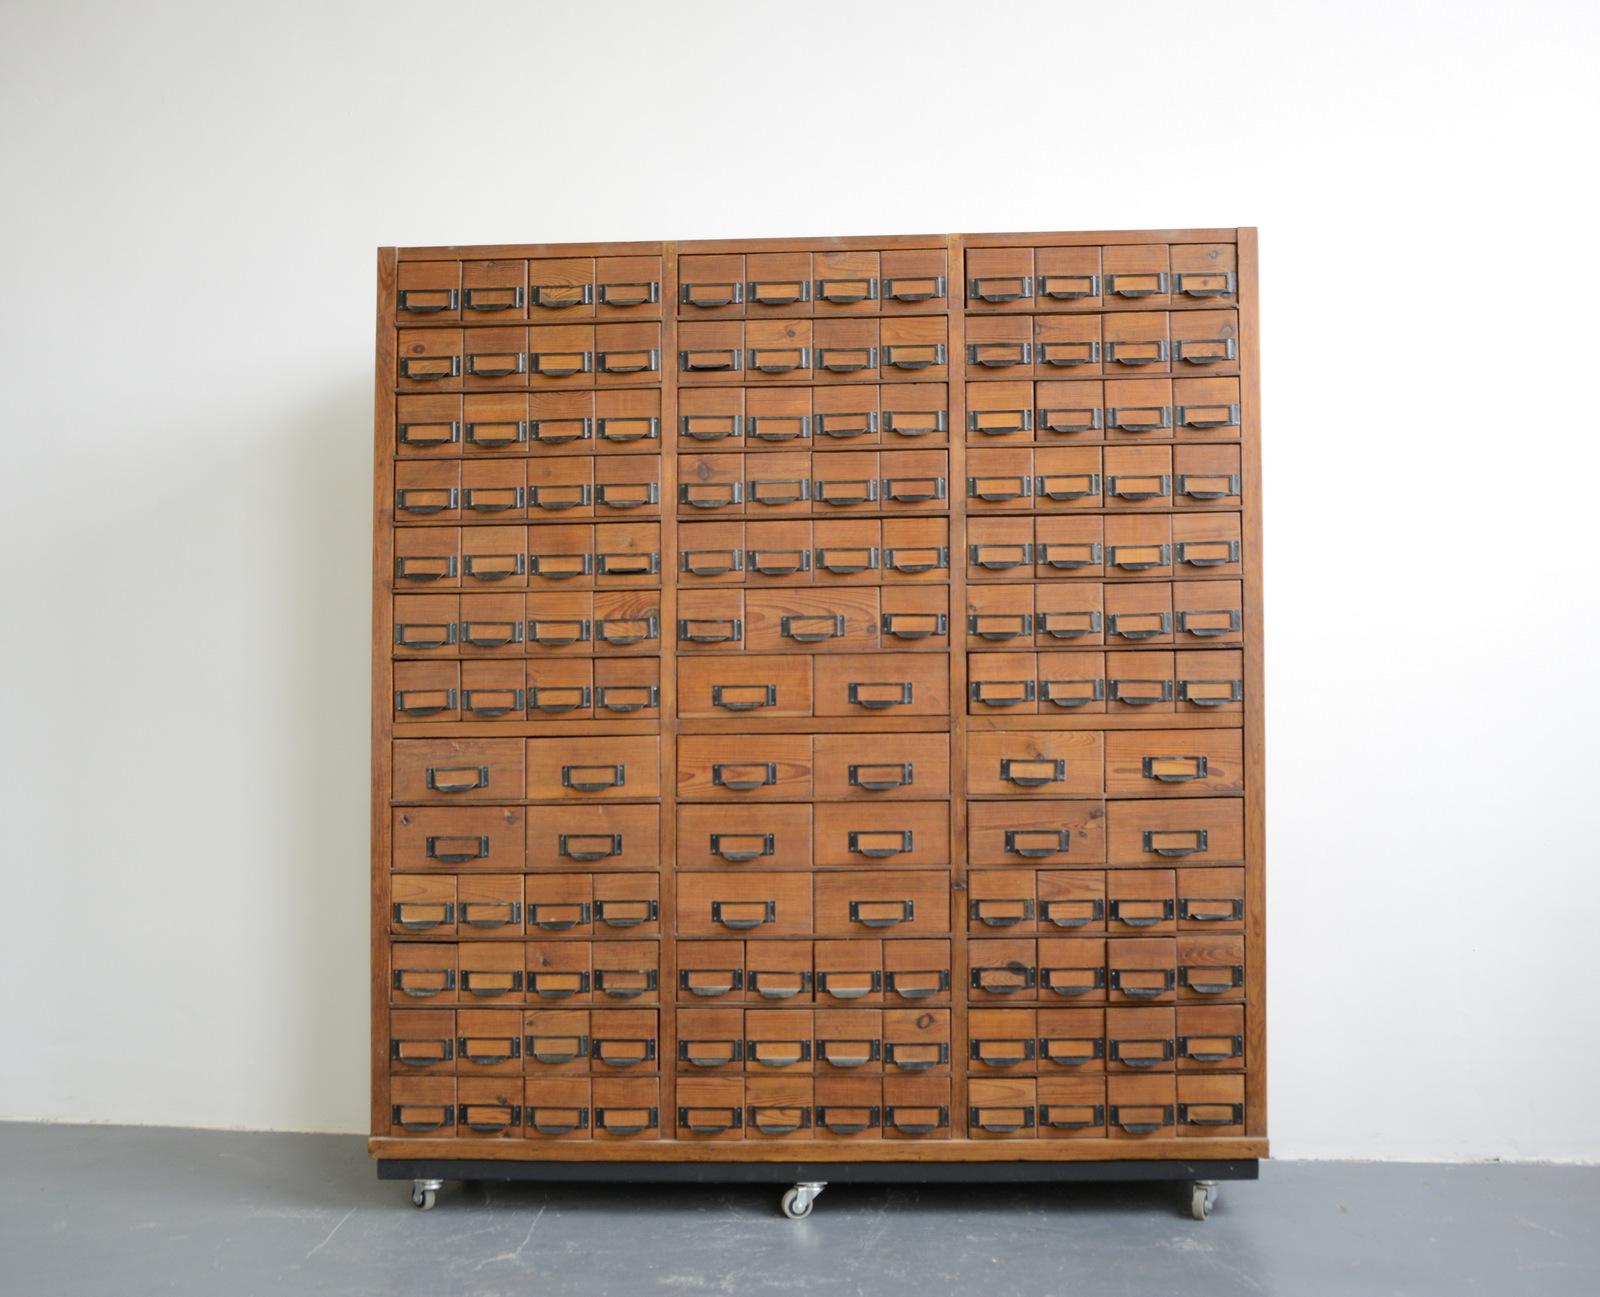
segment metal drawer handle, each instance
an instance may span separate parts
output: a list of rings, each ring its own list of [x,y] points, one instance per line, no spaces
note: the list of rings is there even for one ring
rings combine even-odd
[[[525,554],[518,552],[499,554],[483,553],[469,554],[464,557],[464,572],[467,577],[482,581],[495,581],[523,575],[525,571]]]
[[[871,793],[912,786],[914,782],[914,765],[910,763],[885,763],[853,764],[847,766],[847,779],[849,787],[858,787]],[[886,777],[879,776],[876,772],[886,772]]]
[[[1240,422],[1240,406],[1236,404],[1182,406],[1176,406],[1176,419],[1180,426],[1207,428],[1237,426]]]
[[[1132,366],[1140,366],[1165,363],[1170,355],[1166,339],[1124,339],[1105,342],[1104,354],[1107,362]]]
[[[658,639],[660,626],[654,613],[639,617],[599,619],[595,624],[597,638],[605,643],[618,646],[626,646]]]
[[[613,1068],[640,1066],[656,1058],[656,1040],[651,1037],[615,1037],[603,1038],[596,1036],[591,1039],[590,1058]]]
[[[904,370],[918,370],[941,366],[946,363],[946,349],[943,343],[927,344],[898,344],[886,345],[883,349],[884,364],[889,367]]]
[[[1211,298],[1231,295],[1236,292],[1236,274],[1231,271],[1190,271],[1174,273],[1173,293],[1199,298]]]
[[[1157,1066],[1174,1058],[1174,1042],[1172,1038],[1111,1038],[1109,1045],[1109,1059],[1131,1068],[1145,1068]],[[1137,1052],[1127,1053],[1130,1046],[1135,1047]]]
[[[1198,995],[1223,995],[1244,985],[1244,968],[1239,965],[1186,965],[1178,967],[1178,984]]]
[[[816,983],[818,991],[840,1000],[858,999],[881,992],[883,983],[881,970],[836,970],[819,970],[816,975]],[[840,979],[865,979],[858,982],[845,981]]]
[[[476,717],[495,718],[524,711],[524,691],[520,689],[467,689],[462,692],[462,710]]]
[[[1129,706],[1139,706],[1152,705],[1172,701],[1174,694],[1173,680],[1163,678],[1157,679],[1114,678],[1109,683],[1111,700]]]
[[[679,502],[700,509],[715,509],[740,504],[743,499],[743,484],[736,481],[712,483],[684,483],[679,485]]]
[[[461,423],[456,420],[442,423],[400,423],[397,427],[398,439],[401,445],[432,447],[458,443],[461,435]]]
[[[1177,495],[1198,500],[1212,500],[1237,497],[1241,490],[1241,480],[1239,474],[1178,474],[1176,480]]]
[[[656,303],[660,300],[660,281],[652,281],[603,283],[598,285],[598,299],[600,304],[618,307],[630,307]]]
[[[573,352],[529,353],[529,363],[534,371],[546,377],[565,377],[594,372],[594,352],[585,350]]]
[[[874,277],[860,278],[818,278],[815,282],[816,299],[838,305],[851,304],[878,299],[878,280]]]
[[[847,832],[847,849],[851,853],[874,859],[883,858],[909,853],[913,850],[913,830],[893,830],[871,831],[852,830]]]
[[[984,991],[991,994],[1011,994],[1033,988],[1037,980],[1037,968],[1016,963],[996,966],[975,966],[970,969],[970,984],[972,989]]]
[[[947,291],[945,275],[911,276],[884,278],[882,282],[882,295],[884,300],[905,301],[925,301],[945,298]]]
[[[523,988],[523,973],[520,969],[510,971],[486,968],[484,969],[461,969],[460,983],[463,990],[472,995],[482,998],[489,998],[510,994],[519,994]]]
[[[546,309],[564,309],[594,304],[594,286],[589,283],[578,284],[532,284],[531,289],[531,300],[534,305]],[[517,289],[518,299],[515,305],[520,305],[520,289]]]
[[[1168,497],[1171,492],[1171,480],[1168,474],[1154,475],[1113,475],[1106,478],[1106,494],[1111,497],[1128,500],[1146,500]]]
[[[1141,272],[1139,273],[1113,274],[1105,276],[1105,290],[1107,295],[1129,298],[1140,298],[1165,294],[1168,292],[1168,275],[1164,272]]]
[[[749,1105],[749,1125],[762,1135],[776,1137],[811,1128],[811,1109],[806,1106],[763,1107],[756,1105]]]
[[[711,922],[735,930],[750,930],[776,921],[776,900],[759,901],[713,900],[710,904]]]
[[[640,441],[660,439],[660,419],[655,416],[643,417],[603,417],[598,420],[598,434],[601,439],[617,444],[626,444]]]
[[[741,349],[735,348],[684,350],[679,352],[680,370],[687,372],[735,372],[740,370],[742,359]]]
[[[627,551],[603,552],[596,553],[597,570],[600,575],[636,576],[657,574],[660,569],[660,554],[656,551],[641,553]]]
[[[969,544],[969,561],[971,565],[990,570],[1008,570],[1030,564],[1033,558],[1033,545],[1028,543],[1005,545]]]
[[[777,780],[777,764],[772,762],[746,762],[742,763],[714,763],[712,767],[712,782],[714,786],[740,792],[776,785]]]
[[[540,1037],[528,1034],[525,1038],[525,1054],[539,1063],[562,1064],[589,1056],[590,1038],[586,1035],[563,1037]]]
[[[599,483],[594,490],[595,503],[604,507],[616,509],[634,509],[659,503],[659,484],[654,481],[629,483]]]
[[[899,969],[888,971],[886,977],[886,989],[906,1000],[918,1000],[949,992],[951,982],[949,968],[939,968],[926,970]]]
[[[596,691],[596,705],[607,710],[620,713],[627,713],[656,708],[659,704],[659,685],[614,685],[600,686]]]
[[[948,630],[948,616],[944,613],[886,613],[881,616],[881,629],[883,634],[900,639],[915,640],[946,635]]]
[[[1105,968],[1097,967],[1073,968],[1061,967],[1044,969],[1039,983],[1054,994],[1069,998],[1081,996],[1106,987]],[[1072,980],[1068,975],[1081,975],[1081,980]]]
[[[535,553],[529,555],[529,571],[531,575],[550,580],[565,580],[593,574],[593,554],[586,553]]]
[[[457,643],[458,629],[456,622],[443,623],[427,623],[419,624],[397,623],[395,627],[395,643],[401,647],[413,649],[431,649],[443,647]]]
[[[533,686],[528,691],[528,708],[545,714],[558,715],[589,707],[591,700],[591,692],[589,686]]]
[[[811,973],[802,971],[789,972],[785,971],[751,969],[748,976],[748,986],[764,999],[788,999],[807,992],[811,985]],[[774,980],[783,977],[793,978],[792,982]]]
[[[782,1040],[776,1039],[746,1039],[746,1058],[765,1067],[785,1067],[808,1061],[812,1059],[811,1041],[807,1039]]]
[[[1101,408],[1041,408],[1037,411],[1040,429],[1054,433],[1069,433],[1100,430],[1103,426]]]
[[[774,443],[810,439],[810,416],[753,416],[749,418],[748,436],[754,439]]]
[[[395,561],[395,576],[400,580],[427,582],[450,578],[457,576],[457,564],[455,556],[411,555],[397,555]]]
[[[1041,700],[1060,708],[1075,708],[1103,701],[1105,697],[1105,683],[1103,679],[1096,678],[1091,680],[1045,680],[1041,682]]]
[[[1036,550],[1039,564],[1059,570],[1075,570],[1099,565],[1102,560],[1102,548],[1100,542],[1076,543],[1051,543],[1040,543]]]
[[[817,1059],[837,1068],[858,1068],[881,1059],[881,1042],[877,1039],[829,1039],[819,1038],[815,1041]]]
[[[738,304],[743,301],[743,284],[737,281],[687,282],[680,284],[680,300],[682,304],[705,308],[711,308]]]
[[[816,1123],[837,1135],[857,1134],[880,1127],[881,1109],[876,1105],[868,1107],[818,1105],[816,1109]]]
[[[1083,927],[1090,923],[1103,921],[1105,914],[1105,902],[1099,897],[1085,900],[1058,899],[1045,901],[1041,906],[1041,918],[1058,928],[1071,929]],[[1081,907],[1087,906],[1087,911],[1070,909],[1067,907]]]
[[[1177,1037],[1177,1056],[1201,1062],[1222,1062],[1243,1056],[1243,1037],[1238,1035],[1196,1037],[1182,1036]]]
[[[1039,1037],[1039,1058],[1060,1066],[1080,1066],[1105,1057],[1105,1040],[1100,1037],[1084,1039]]]
[[[487,353],[468,353],[466,357],[467,373],[482,377],[505,377],[526,372],[527,366],[527,355],[521,352],[491,352]]]
[[[592,922],[593,912],[591,901],[551,901],[526,904],[527,924],[548,931],[566,931],[578,926],[587,926]]]
[[[1178,919],[1187,922],[1234,922],[1242,920],[1244,915],[1244,900],[1240,897],[1180,897],[1178,903]]]
[[[449,1105],[394,1104],[391,1110],[392,1124],[408,1131],[421,1133],[450,1128],[454,1123],[454,1107]],[[440,1114],[436,1120],[420,1120],[420,1113],[434,1110]]]
[[[1004,782],[1012,783],[1020,787],[1040,787],[1050,783],[1066,781],[1066,759],[1030,758],[1002,758],[999,763],[999,778]]]
[[[459,1036],[458,1042],[460,1058],[477,1066],[490,1066],[522,1057],[520,1037],[477,1037]],[[491,1052],[485,1052],[485,1047],[494,1047]]]
[[[749,479],[749,500],[754,503],[775,507],[803,502],[810,498],[811,484],[807,479]]]
[[[1161,430],[1171,426],[1171,409],[1165,406],[1152,407],[1108,407],[1105,412],[1108,427],[1125,432],[1141,432]]]
[[[1208,567],[1219,566],[1238,561],[1240,548],[1238,540],[1178,541],[1175,547],[1178,562],[1198,567]]]
[[[918,573],[949,568],[949,552],[946,546],[931,547],[891,548],[883,550],[884,565],[887,569],[903,573]]]
[[[1166,783],[1188,782],[1207,778],[1209,774],[1209,757],[1205,754],[1195,755],[1151,755],[1143,757],[1141,763],[1141,773],[1143,777]]]
[[[1173,990],[1176,984],[1176,970],[1172,968],[1116,968],[1109,971],[1109,987],[1130,998],[1143,999],[1154,999]],[[1159,986],[1131,985],[1124,984],[1130,974],[1137,976],[1159,977]]]
[[[946,499],[946,479],[940,476],[903,478],[882,478],[881,483],[882,494],[885,499],[903,503],[918,503]]]
[[[968,634],[993,642],[1005,641],[1030,636],[1033,628],[1033,615],[1028,613],[1011,614],[968,614]]]
[[[913,704],[914,682],[908,681],[852,681],[847,684],[847,702],[852,705],[874,710],[881,710]],[[883,694],[875,691],[890,691]]]
[[[563,999],[588,992],[590,988],[590,976],[586,970],[566,971],[528,972],[528,989],[542,999]]]
[[[625,763],[614,764],[562,765],[562,786],[581,792],[592,792],[625,786],[626,776]]]
[[[426,515],[457,509],[459,505],[459,490],[452,487],[447,489],[433,488],[401,488],[396,491],[396,511]]]
[[[411,998],[431,998],[455,989],[457,977],[455,968],[407,968],[392,970],[392,986]],[[439,984],[435,986],[419,985],[413,982],[412,978],[431,978],[439,978]]]
[[[595,989],[614,999],[632,999],[657,989],[659,972],[654,967],[639,969],[595,969],[594,981]]]
[[[425,784],[428,790],[444,793],[457,793],[487,789],[490,783],[490,767],[485,765],[457,767],[426,767]]]
[[[1110,1123],[1130,1134],[1150,1134],[1173,1124],[1173,1104],[1161,1105],[1111,1105],[1110,1110]],[[1152,1121],[1133,1114],[1145,1114],[1153,1111],[1158,1115]]]
[[[1101,296],[1101,280],[1098,274],[1075,274],[1059,273],[1040,275],[1038,285],[1039,296],[1059,300],[1069,300]]]
[[[1008,927],[1023,922],[1032,922],[1035,917],[1035,901],[1031,898],[1010,898],[988,897],[969,900],[969,918],[991,927]]]
[[[1021,705],[1035,701],[1035,683],[1032,679],[1014,680],[985,679],[971,682],[969,686],[969,697],[972,702],[991,707],[1005,707]]]
[[[713,684],[711,688],[711,700],[713,706],[735,711],[745,711],[777,706],[778,690],[776,684]]]
[[[456,864],[489,858],[491,841],[487,835],[477,836],[473,835],[461,836],[430,835],[425,838],[425,857],[440,863]]]
[[[857,412],[821,413],[816,414],[816,430],[818,435],[844,439],[873,434],[878,431],[878,413],[874,410]]]
[[[752,550],[746,552],[749,568],[764,576],[784,576],[811,571],[811,554],[809,549],[781,550]]]
[[[480,648],[499,648],[523,642],[523,626],[521,622],[482,622],[464,621],[461,625],[461,637],[463,642]]]
[[[810,281],[806,279],[769,281],[751,280],[746,284],[747,300],[764,305],[792,305],[810,301]]]
[[[430,382],[459,377],[461,373],[461,357],[457,355],[405,358],[400,361],[400,372],[402,377],[412,382]]]
[[[713,833],[709,835],[709,849],[711,854],[729,863],[743,863],[759,858],[773,855],[775,851],[775,835],[771,833],[751,833],[735,834]]]
[[[530,619],[527,624],[527,636],[530,643],[557,647],[590,641],[591,635],[591,623],[586,619]]]
[[[969,1041],[969,1056],[974,1061],[995,1069],[1014,1067],[1033,1060],[1035,1056],[1035,1043],[1032,1036],[1014,1039],[992,1039],[974,1038]]]
[[[603,373],[629,373],[654,372],[659,370],[659,351],[653,348],[616,351],[602,351],[597,353],[598,369]]]
[[[830,480],[818,478],[814,480],[812,494],[816,502],[838,507],[845,507],[873,502],[878,500],[878,479],[852,479]]]
[[[900,900],[851,900],[848,904],[848,917],[850,922],[873,928],[887,928],[914,921],[914,900],[908,898]],[[905,837],[909,840],[910,834],[906,832]]]
[[[609,898],[596,901],[594,907],[596,921],[610,928],[629,928],[657,921],[659,917],[658,901],[652,899]]]
[[[427,314],[459,309],[459,294],[457,288],[447,288],[421,288],[399,289],[397,293],[397,310],[415,314]]]
[[[432,901],[414,901],[410,902],[396,902],[392,907],[392,915],[394,923],[410,931],[425,931],[454,923],[455,907],[450,902]],[[422,917],[426,911],[433,911],[433,917]]]
[[[749,348],[747,354],[747,366],[749,370],[762,373],[787,373],[811,368],[810,348],[800,347]]]
[[[1032,344],[1027,342],[1010,343],[1006,342],[969,343],[966,349],[968,363],[988,368],[1000,368],[1030,364],[1032,360]]]
[[[456,689],[448,688],[444,690],[408,691],[396,691],[394,695],[395,710],[401,714],[411,716],[429,716],[456,709],[457,703]],[[409,701],[414,695],[419,701],[413,703]]]
[[[968,431],[982,435],[991,436],[1001,436],[1030,431],[1032,426],[1031,409],[1012,410],[971,410],[968,414]]]
[[[726,969],[679,969],[679,988],[701,998],[715,998],[744,988],[744,976],[742,968]],[[709,981],[701,980],[712,977],[725,978],[720,981]]]
[[[1127,571],[1142,571],[1170,565],[1171,545],[1164,543],[1156,545],[1124,545],[1108,547],[1107,558],[1110,565]]]
[[[722,550],[680,550],[680,570],[691,575],[706,577],[729,574],[743,570],[744,552],[737,549]]]
[[[969,498],[995,503],[1027,498],[1032,494],[1032,480],[1027,474],[1011,477],[968,477],[967,482],[967,494]]]
[[[878,348],[874,346],[817,348],[817,368],[830,372],[856,372],[878,367]]]
[[[391,1060],[410,1067],[429,1067],[454,1059],[454,1041],[450,1037],[429,1039],[415,1038],[391,1039],[390,1050]]]
[[[680,642],[695,643],[728,643],[741,641],[743,627],[741,618],[711,619],[686,619],[678,621],[678,638]]]
[[[820,547],[815,550],[816,567],[835,574],[852,574],[875,569],[879,566],[879,550],[875,547],[862,547],[839,548]]]
[[[1237,359],[1236,339],[1229,337],[1217,338],[1186,338],[1174,339],[1172,345],[1174,359],[1190,364],[1202,366],[1231,362]]]
[[[1053,855],[1067,853],[1070,849],[1071,833],[1066,829],[1006,829],[1003,836],[1003,847],[1007,853],[1030,859],[1048,858]],[[1041,845],[1032,845],[1037,842]]]
[[[1056,367],[1072,367],[1095,364],[1101,359],[1101,343],[1097,340],[1041,342],[1038,348],[1038,359],[1041,363]]]
[[[737,1107],[708,1109],[682,1106],[678,1109],[678,1127],[696,1135],[717,1135],[742,1128],[742,1109]]]
[[[1205,1104],[1178,1104],[1177,1109],[1177,1124],[1203,1127],[1240,1125],[1243,1121],[1243,1105],[1239,1103],[1209,1103]]]
[[[522,904],[518,902],[472,902],[462,901],[459,906],[461,922],[473,928],[490,929],[513,925],[520,925],[522,916]]]
[[[591,860],[609,860],[622,854],[622,833],[560,833],[555,840],[555,852],[566,859],[585,863]]]
[[[903,437],[920,437],[948,431],[948,412],[944,410],[930,411],[884,409],[882,422],[883,430]]]
[[[1109,904],[1109,914],[1112,921],[1131,927],[1152,927],[1172,921],[1174,913],[1174,902],[1172,898],[1113,898]],[[1139,907],[1157,907],[1154,913],[1140,912]]]
[[[591,503],[591,487],[587,484],[560,485],[547,484],[543,485],[530,485],[527,489],[527,499],[530,507],[550,511],[559,511],[586,506]]]
[[[699,1068],[716,1068],[744,1061],[744,1043],[741,1039],[723,1040],[679,1040],[678,1045],[678,1059]]]
[[[1098,473],[1066,474],[1042,475],[1036,478],[1036,490],[1040,497],[1058,501],[1075,500],[1098,496],[1101,492],[1101,479]]]
[[[583,1107],[563,1108],[556,1107],[540,1108],[530,1106],[525,1109],[526,1125],[544,1135],[558,1136],[589,1128],[589,1110]]]
[[[558,419],[530,420],[527,424],[527,439],[542,445],[564,445],[572,442],[591,439],[594,423],[588,416],[574,419]]]
[[[1031,1105],[1017,1107],[996,1107],[992,1108],[973,1106],[969,1108],[969,1124],[993,1134],[1010,1134],[1035,1127],[1035,1108]]]
[[[844,637],[846,633],[845,617],[839,614],[827,615],[785,615],[780,618],[780,632],[782,637],[791,639],[799,643],[817,643]]]
[[[1138,613],[1113,613],[1109,619],[1109,632],[1114,636],[1134,640],[1148,639],[1171,633],[1171,615],[1167,611]]]
[[[989,303],[1011,302],[1033,297],[1033,280],[1031,276],[986,276],[969,278],[967,288],[968,296]]]
[[[1145,852],[1168,857],[1180,857],[1206,852],[1209,848],[1209,830],[1202,829],[1144,830],[1142,834],[1142,847]]]
[[[1055,1129],[1086,1129],[1103,1127],[1105,1123],[1105,1106],[1100,1104],[1080,1105],[1062,1105],[1040,1104],[1039,1109],[1039,1120],[1042,1125]]]
[[[700,441],[712,441],[742,437],[743,420],[741,415],[685,415],[680,416],[680,431],[683,436]]]
[[[1053,638],[1070,639],[1100,633],[1102,629],[1102,616],[1099,610],[1082,612],[1046,612],[1038,615],[1038,631]]]

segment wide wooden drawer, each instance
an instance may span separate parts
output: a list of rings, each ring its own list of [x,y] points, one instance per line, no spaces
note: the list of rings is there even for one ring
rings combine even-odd
[[[400,802],[521,800],[523,784],[523,741],[518,739],[406,739],[394,741],[394,800]]]
[[[817,866],[851,866],[860,868],[886,866],[947,866],[950,860],[950,803],[891,801],[873,804],[853,803],[847,806],[825,808],[817,817],[815,859]]]
[[[812,715],[812,660],[810,656],[711,655],[678,660],[679,716],[687,718],[723,717],[727,718],[803,717]]]
[[[809,935],[812,930],[812,879],[810,873],[761,871],[725,871],[698,873],[684,872],[677,880],[677,930],[680,934],[708,936],[719,935],[786,936]]]
[[[678,807],[677,863],[679,869],[732,867],[746,869],[809,868],[813,861],[811,806],[804,804],[784,804],[761,806],[730,806],[708,803]]]
[[[815,795],[819,800],[938,798],[950,793],[950,742],[948,734],[918,734],[886,733],[872,736],[872,750],[865,753],[860,735],[818,735],[814,737]]]
[[[846,873],[819,873],[815,876],[816,930],[819,934],[860,935],[927,935],[950,932],[950,877],[945,871],[887,869],[870,872],[863,870]]]
[[[868,655],[838,655],[816,660],[815,714],[819,716],[945,716],[949,713],[949,663],[943,654],[901,654],[880,653]]]
[[[968,793],[974,796],[1027,796],[1045,798],[1098,795],[1102,791],[1103,735],[1092,731],[1008,731],[973,733],[968,736]]]
[[[636,799],[657,798],[660,794],[659,739],[652,735],[593,738],[529,739],[527,793],[530,800],[559,800]]]
[[[813,787],[812,736],[762,734],[733,737],[704,735],[680,736],[678,743],[678,797],[685,800],[751,801],[810,798]]]
[[[473,870],[520,872],[524,867],[524,811],[519,807],[411,807],[392,811],[391,863],[394,870],[460,871]]]
[[[1196,799],[1112,801],[1107,805],[1108,862],[1114,865],[1154,865],[1179,861],[1204,863],[1242,861],[1244,848],[1243,801],[1237,798]]]
[[[1101,801],[1045,801],[1025,803],[1001,801],[971,803],[968,808],[968,861],[975,866],[1014,865],[1043,865],[1070,866],[1099,864],[1105,860],[1105,810]]]
[[[1243,789],[1242,730],[1121,731],[1106,734],[1105,770],[1107,795],[1192,796],[1241,793]]]

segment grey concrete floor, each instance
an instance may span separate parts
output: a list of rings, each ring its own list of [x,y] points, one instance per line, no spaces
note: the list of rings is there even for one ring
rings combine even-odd
[[[277,1294],[589,1297],[714,1293],[1022,1297],[1141,1294],[1393,1297],[1426,1294],[1556,1297],[1600,1294],[1600,1168],[1309,1163],[1266,1163],[1260,1182],[1227,1184],[1209,1222],[1188,1220],[1172,1185],[1000,1187],[830,1187],[803,1223],[778,1216],[775,1189],[760,1187],[448,1185],[432,1213],[412,1209],[407,1184],[376,1181],[359,1138],[0,1123],[0,1292],[25,1297]]]

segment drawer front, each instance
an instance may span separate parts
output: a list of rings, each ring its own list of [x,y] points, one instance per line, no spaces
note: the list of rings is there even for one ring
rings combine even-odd
[[[1140,800],[1112,801],[1107,807],[1108,861],[1114,865],[1162,865],[1243,861],[1244,844],[1243,801],[1237,798],[1202,799],[1195,798],[1180,800]]]
[[[877,872],[829,873],[820,871],[816,876],[816,921],[818,933],[859,936],[949,933],[950,929],[950,879],[946,872],[887,869]]]
[[[992,796],[1053,798],[1097,795],[1102,791],[1103,739],[1097,731],[1008,731],[975,733],[968,736],[968,792],[975,796]]]
[[[682,717],[724,717],[758,719],[766,717],[802,717],[812,715],[812,667],[810,657],[773,657],[743,654],[680,660],[678,664],[679,710]]]
[[[949,667],[944,655],[879,653],[871,655],[819,657],[816,664],[816,716],[943,716],[949,713]]]
[[[713,804],[681,806],[678,811],[677,862],[680,868],[752,868],[756,869],[809,868],[813,860],[811,807],[804,804],[786,804],[758,807],[730,807]]]
[[[394,798],[401,802],[422,802],[520,800],[522,794],[523,744],[516,739],[452,740],[412,739],[394,742]]]
[[[849,652],[878,648],[881,611],[877,587],[862,588],[821,591],[763,589],[750,591],[745,598],[745,642],[751,652],[783,653],[802,652]]]
[[[726,871],[681,874],[677,881],[677,930],[684,935],[765,937],[808,935],[812,929],[812,878],[808,872]]]
[[[1072,867],[1097,865],[1105,860],[1105,810],[1100,801],[1041,801],[1037,803],[975,802],[968,807],[969,862],[974,866],[1024,865]]]
[[[599,805],[587,806],[550,805],[527,817],[527,867],[532,870],[572,871],[579,870],[656,869],[659,865],[659,809],[651,805]]]
[[[1242,733],[1237,730],[1184,730],[1176,731],[1126,731],[1106,735],[1106,790],[1110,795],[1171,796],[1231,795],[1243,792]]]
[[[893,734],[873,735],[873,751],[863,753],[861,738],[855,735],[818,735],[814,737],[815,795],[819,800],[891,800],[948,797],[950,790],[949,736],[945,734]]]
[[[948,802],[893,801],[828,808],[818,818],[816,829],[816,865],[861,868],[885,866],[946,866],[949,862],[950,815]]]
[[[527,794],[531,800],[585,800],[657,798],[660,794],[659,740],[652,735],[604,738],[536,739],[528,741],[528,771]]]
[[[678,739],[678,797],[687,800],[750,801],[810,799],[813,787],[812,737],[807,735],[752,735],[732,737],[684,735]]]

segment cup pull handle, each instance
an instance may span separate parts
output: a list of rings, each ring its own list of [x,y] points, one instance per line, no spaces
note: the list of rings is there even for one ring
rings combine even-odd
[[[1000,303],[1030,299],[1033,295],[1033,280],[1031,276],[995,276],[991,277],[973,277],[968,279],[968,296],[989,303]]]
[[[558,852],[560,856],[578,862],[590,862],[620,856],[623,850],[623,836],[619,834],[571,834],[563,833],[558,836]],[[595,843],[602,845],[584,845]]]
[[[710,903],[712,923],[735,930],[750,930],[776,921],[776,900],[757,901],[715,900]]]
[[[448,794],[487,789],[490,781],[490,769],[487,765],[460,767],[427,767],[425,780],[427,789]]]
[[[712,767],[712,785],[733,791],[742,792],[774,785],[777,781],[777,763],[750,762],[746,763],[714,763]],[[742,771],[756,772],[754,776],[733,773]]]
[[[1035,1108],[1029,1105],[1018,1108],[997,1108],[991,1109],[972,1106],[969,1110],[969,1124],[993,1134],[1010,1134],[1026,1129],[1033,1129],[1035,1125]]]
[[[844,638],[846,631],[844,615],[785,615],[780,618],[780,632],[782,636],[798,643],[818,643],[833,639]]]
[[[746,711],[775,706],[777,702],[777,686],[772,684],[760,685],[730,684],[712,684],[711,699],[713,706],[733,711]]]
[[[741,834],[726,834],[712,833],[709,839],[710,854],[730,863],[744,863],[761,857],[773,855],[775,850],[775,837],[773,833]],[[733,844],[752,842],[754,846],[737,846]]]
[[[884,900],[851,900],[848,904],[848,915],[850,922],[873,928],[886,928],[914,921],[914,900],[908,898],[896,901]]]
[[[877,792],[912,786],[914,779],[914,763],[852,764],[847,767],[848,785],[872,792]],[[886,778],[863,772],[875,772],[879,771],[891,772]]]
[[[1153,755],[1142,757],[1141,772],[1143,777],[1166,783],[1183,783],[1207,778],[1209,773],[1209,759],[1207,755]]]
[[[873,859],[891,858],[898,855],[909,853],[913,850],[913,830],[894,830],[862,831],[852,830],[847,832],[847,845],[849,852]]]
[[[563,765],[562,770],[562,786],[580,792],[593,792],[626,786],[626,768],[624,763],[608,765]]]

